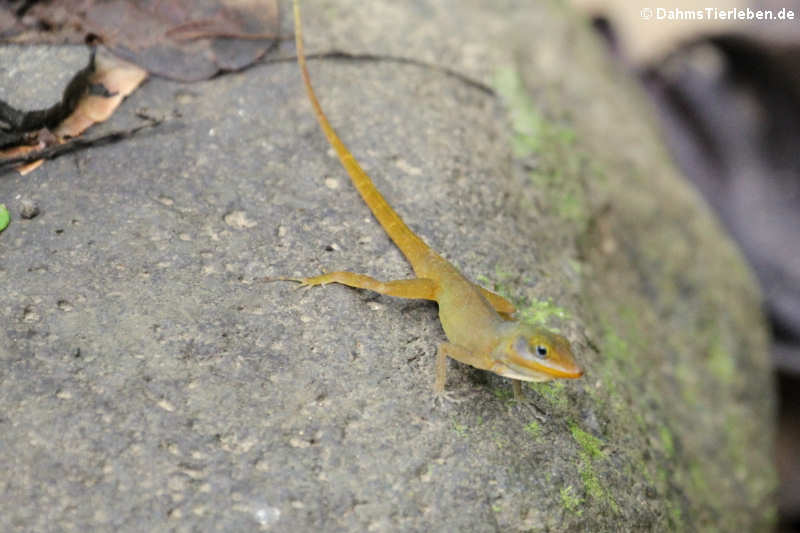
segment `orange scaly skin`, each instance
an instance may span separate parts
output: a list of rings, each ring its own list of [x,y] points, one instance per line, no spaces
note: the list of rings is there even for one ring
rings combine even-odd
[[[444,389],[446,373],[446,358],[450,357],[463,363],[520,381],[545,381],[557,378],[578,378],[584,373],[575,362],[567,339],[544,328],[521,323],[508,317],[516,309],[509,301],[469,281],[450,263],[435,252],[409,228],[383,197],[330,125],[317,99],[311,84],[304,53],[298,0],[294,0],[295,36],[299,64],[307,93],[321,128],[362,198],[388,235],[409,261],[417,278],[382,282],[366,276],[349,272],[333,272],[310,278],[294,279],[303,285],[310,286],[338,283],[353,287],[362,288],[397,297],[433,300],[438,303],[441,323],[450,342],[443,343],[438,347],[435,392],[440,395]],[[515,382],[515,394],[519,394],[519,384]]]

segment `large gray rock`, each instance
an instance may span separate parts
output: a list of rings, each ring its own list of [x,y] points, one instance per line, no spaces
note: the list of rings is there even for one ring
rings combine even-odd
[[[164,126],[119,143],[64,156],[23,178],[9,173],[0,179],[0,200],[10,205],[14,219],[0,239],[0,527],[3,531],[324,530],[514,531],[755,530],[772,521],[771,397],[766,341],[755,284],[739,255],[668,159],[641,94],[604,56],[600,46],[572,13],[551,4],[480,2],[328,2],[307,3],[305,23],[309,53],[338,50],[420,60],[429,66],[380,59],[311,61],[312,79],[333,124],[407,222],[468,275],[516,298],[529,320],[547,320],[572,339],[587,373],[583,380],[528,386],[523,404],[511,402],[508,381],[452,363],[447,387],[465,401],[439,409],[431,403],[435,346],[444,338],[432,303],[394,299],[336,286],[297,292],[288,283],[261,284],[256,277],[349,269],[387,279],[407,277],[411,272],[355,193],[317,128],[292,61],[272,63],[204,83],[185,86],[153,79],[130,97],[105,129],[131,123],[134,109],[174,117]],[[17,198],[37,200],[42,214],[28,221],[18,218]],[[497,89],[491,94],[441,66]],[[287,42],[279,53],[291,57],[294,48]]]

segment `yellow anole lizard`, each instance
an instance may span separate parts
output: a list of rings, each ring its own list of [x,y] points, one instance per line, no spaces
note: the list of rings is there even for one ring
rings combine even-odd
[[[525,324],[510,318],[516,307],[507,300],[469,281],[450,263],[435,252],[409,228],[387,202],[330,125],[314,93],[305,60],[298,0],[293,0],[297,57],[307,94],[321,128],[361,196],[385,231],[411,264],[417,278],[382,282],[368,276],[344,271],[333,272],[310,278],[280,278],[311,286],[335,283],[370,290],[395,297],[432,300],[438,302],[440,322],[449,341],[438,345],[434,391],[440,396],[444,390],[448,357],[477,368],[490,371],[513,380],[515,396],[520,394],[519,381],[546,381],[558,378],[579,378],[584,372],[575,362],[567,339],[542,327]]]

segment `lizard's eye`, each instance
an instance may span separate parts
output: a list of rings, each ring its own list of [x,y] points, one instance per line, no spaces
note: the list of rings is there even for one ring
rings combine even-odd
[[[514,350],[521,356],[529,360],[538,359],[546,359],[549,352],[548,346],[539,344],[534,346],[530,344],[528,339],[521,336],[516,339],[514,343]]]

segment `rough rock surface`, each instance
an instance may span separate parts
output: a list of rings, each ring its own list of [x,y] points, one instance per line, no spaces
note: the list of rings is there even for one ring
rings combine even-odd
[[[333,124],[408,223],[469,276],[515,298],[529,320],[548,321],[572,339],[587,372],[583,380],[526,387],[527,399],[516,405],[506,380],[452,363],[447,387],[464,401],[437,409],[431,401],[435,347],[443,338],[434,303],[394,299],[336,286],[296,292],[286,283],[261,284],[257,277],[350,269],[388,280],[411,272],[354,192],[319,132],[292,61],[275,62],[203,83],[183,85],[153,79],[131,96],[104,129],[133,124],[135,110],[172,117],[164,126],[127,140],[57,158],[27,177],[0,176],[0,197],[15,218],[0,238],[0,526],[3,531],[323,530],[512,531],[758,530],[772,521],[771,390],[766,344],[755,285],[734,248],[668,159],[641,95],[604,57],[600,46],[570,11],[550,3],[451,1],[307,2],[305,16],[308,52],[341,51],[416,59],[429,66],[378,60],[311,60],[312,78]],[[17,216],[20,199],[37,201],[42,213],[28,221]],[[439,69],[438,64],[495,88],[491,94]],[[279,52],[289,58],[294,49],[288,41]]]

